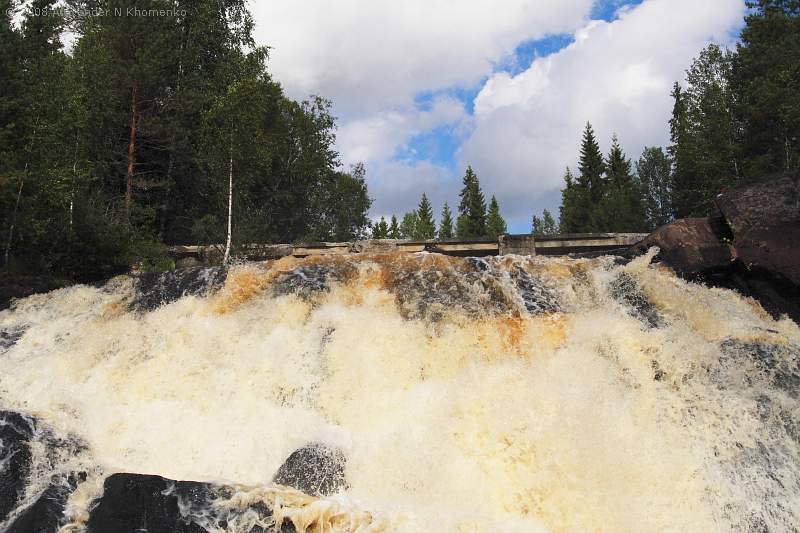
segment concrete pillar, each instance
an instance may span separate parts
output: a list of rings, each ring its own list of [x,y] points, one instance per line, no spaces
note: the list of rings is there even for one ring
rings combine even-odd
[[[499,254],[502,255],[510,254],[536,256],[535,237],[531,234],[512,235],[507,234],[499,236]]]

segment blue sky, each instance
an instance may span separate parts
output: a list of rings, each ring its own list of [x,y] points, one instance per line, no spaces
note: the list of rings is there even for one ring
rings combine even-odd
[[[631,158],[636,158],[644,146],[666,144],[670,108],[669,89],[703,46],[711,42],[729,44],[737,33],[744,11],[744,0],[599,0],[413,0],[397,1],[325,0],[275,0],[253,7],[258,40],[273,47],[270,67],[291,97],[319,94],[332,98],[339,125],[337,145],[344,165],[365,162],[375,218],[413,209],[424,191],[437,208],[445,201],[455,205],[465,165],[475,168],[487,197],[495,193],[512,232],[529,232],[531,216],[545,208],[557,212],[564,166],[575,165],[581,131],[586,121],[591,121],[605,149],[615,132]]]

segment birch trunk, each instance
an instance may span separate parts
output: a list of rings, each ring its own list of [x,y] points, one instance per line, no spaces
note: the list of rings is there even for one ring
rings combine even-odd
[[[229,163],[229,189],[228,202],[227,225],[227,237],[225,250],[224,254],[223,263],[227,265],[230,259],[230,255],[232,236],[232,203],[233,197],[232,193],[233,183],[233,144],[231,139]]]

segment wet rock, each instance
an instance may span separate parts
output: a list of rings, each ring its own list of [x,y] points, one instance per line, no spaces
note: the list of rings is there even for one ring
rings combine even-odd
[[[16,328],[6,329],[0,329],[0,354],[2,354],[13,346],[25,333],[25,328],[17,327]]]
[[[0,411],[0,524],[15,509],[22,499],[30,476],[32,455],[30,445],[34,432],[34,420],[18,413],[6,411]]]
[[[635,278],[626,272],[622,272],[611,281],[609,285],[609,292],[612,298],[625,306],[629,313],[650,328],[656,328],[663,325],[663,321],[655,307],[642,292]]]
[[[86,533],[205,533],[211,531],[228,531],[231,524],[235,524],[235,530],[244,533],[259,533],[276,530],[288,533],[296,530],[287,519],[276,529],[271,509],[260,502],[243,509],[227,507],[214,502],[220,499],[229,500],[238,489],[223,485],[191,481],[176,481],[153,475],[122,473],[112,475],[105,479],[103,493],[92,508],[86,529]]]
[[[351,279],[355,274],[355,268],[352,264],[345,262],[332,262],[315,264],[299,267],[288,272],[281,274],[275,281],[272,286],[273,295],[278,296],[290,294],[295,294],[304,299],[309,299],[317,293],[330,291],[330,285],[335,282],[344,283]]]
[[[207,498],[208,485],[191,482],[176,482],[158,476],[130,474],[114,474],[105,480],[103,494],[91,512],[87,527],[87,533],[121,532],[119,533],[146,531],[150,533],[204,533],[208,531],[193,521],[191,516],[185,516],[180,512],[179,497],[183,496],[188,502],[198,505],[204,504]]]
[[[800,398],[800,347],[787,345],[752,342],[748,342],[735,339],[729,339],[720,344],[723,356],[730,359],[734,362],[748,360],[753,363],[760,372],[762,377],[770,381],[773,386],[784,391],[793,398]],[[748,376],[752,380],[755,376]]]
[[[711,222],[708,218],[689,218],[677,220],[656,230],[632,248],[637,253],[643,253],[653,246],[657,246],[660,250],[658,258],[666,263],[680,274],[686,276],[690,276],[717,269],[727,269],[733,258],[731,245],[721,241],[715,232]]]
[[[222,267],[194,267],[155,273],[144,273],[136,276],[136,295],[130,307],[136,311],[150,311],[188,295],[205,296],[222,285],[227,277],[227,270]]]
[[[72,474],[68,475],[55,475],[48,486],[32,505],[21,511],[5,531],[5,533],[49,533],[56,532],[63,523],[66,503],[70,495],[76,488],[78,483],[86,479],[85,474]]]
[[[510,275],[515,284],[516,288],[524,303],[526,310],[532,314],[536,314],[561,311],[561,306],[557,294],[552,288],[547,286],[541,279],[536,278],[521,268],[516,267],[511,270]]]
[[[311,443],[293,452],[278,470],[273,480],[275,483],[291,487],[314,496],[328,496],[348,487],[345,475],[346,458],[341,450],[317,443]]]

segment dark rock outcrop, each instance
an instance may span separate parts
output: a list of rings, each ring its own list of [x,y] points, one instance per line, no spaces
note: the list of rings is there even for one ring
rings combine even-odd
[[[294,527],[287,518],[276,528],[271,510],[261,502],[243,509],[215,505],[215,500],[231,498],[238,489],[224,485],[191,481],[176,481],[153,475],[121,473],[109,476],[105,481],[103,494],[92,508],[86,529],[86,533],[137,533],[145,531],[149,533],[205,533],[209,531],[226,531],[230,524],[235,524],[236,531],[252,533],[262,533],[266,531],[295,532]]]
[[[193,267],[172,270],[164,272],[143,273],[136,276],[136,295],[130,307],[137,311],[150,311],[188,295],[204,296],[221,286],[226,281],[227,271],[224,267]]]
[[[158,476],[130,474],[114,474],[105,480],[103,494],[92,511],[87,526],[89,533],[146,531],[150,533],[203,533],[208,531],[196,523],[189,514],[185,515],[181,513],[181,504],[185,502],[191,505],[201,506],[207,503],[210,485],[192,482],[172,481]]]
[[[10,307],[14,299],[23,298],[35,294],[48,292],[65,286],[67,283],[48,276],[17,275],[4,272],[0,272],[0,310]]]
[[[32,440],[34,431],[34,420],[17,413],[6,411],[0,411],[0,524],[15,509],[22,499],[30,475],[31,459],[30,441]]]
[[[717,211],[707,218],[681,219],[660,228],[629,250],[629,255],[639,255],[654,245],[660,249],[657,259],[672,267],[678,274],[686,278],[736,290],[759,301],[764,308],[775,317],[786,314],[800,323],[800,184],[789,176],[779,179],[725,192],[716,198]]]
[[[291,487],[314,496],[327,496],[347,487],[345,472],[346,459],[341,450],[317,443],[312,443],[296,450],[289,456],[279,469],[273,480],[275,483]]]

